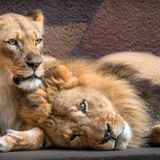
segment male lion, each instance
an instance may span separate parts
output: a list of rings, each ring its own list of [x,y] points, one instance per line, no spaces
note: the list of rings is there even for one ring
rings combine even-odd
[[[41,83],[41,78],[43,75],[43,70],[44,66],[42,62],[44,58],[41,51],[43,47],[43,41],[42,37],[43,31],[43,20],[44,18],[42,13],[38,9],[31,14],[24,16],[18,14],[12,13],[5,14],[0,16],[0,136],[5,135],[8,129],[23,130],[27,129],[26,123],[19,117],[17,113],[19,109],[21,101],[23,97],[21,90],[29,91],[33,90],[38,87]],[[30,131],[34,133],[33,136],[35,142],[29,147],[34,149],[35,147],[34,143],[37,143],[36,148],[41,147],[43,143],[39,137],[43,135],[42,131],[37,128]],[[10,150],[11,146],[6,147],[6,148],[1,145],[0,150],[5,151]],[[9,135],[7,140],[14,141]]]
[[[86,148],[100,150],[109,150],[114,149],[119,150],[129,148],[139,147],[150,141],[154,143],[160,144],[160,129],[159,124],[152,129],[152,127],[160,120],[159,113],[160,85],[159,87],[160,77],[159,71],[160,65],[160,58],[152,55],[140,53],[121,53],[113,55],[107,56],[101,59],[92,61],[79,59],[63,60],[57,63],[58,66],[53,67],[45,71],[44,80],[42,86],[35,91],[28,94],[24,95],[24,102],[20,111],[21,116],[30,126],[42,128],[48,136],[52,142],[52,144],[68,148]],[[12,131],[7,135],[14,136],[17,132],[17,137],[22,135],[22,133],[17,131]],[[17,143],[12,149],[23,148],[23,144]]]

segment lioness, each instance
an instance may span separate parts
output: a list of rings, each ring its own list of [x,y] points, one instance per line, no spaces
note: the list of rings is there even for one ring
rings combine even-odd
[[[140,53],[119,53],[113,55],[107,56],[101,59],[91,61],[78,59],[66,60],[58,62],[58,66],[48,69],[45,73],[43,85],[34,92],[32,92],[24,96],[25,101],[22,105],[20,112],[21,117],[29,124],[33,127],[39,127],[43,129],[52,142],[52,144],[68,148],[85,148],[101,150],[109,150],[114,149],[119,150],[129,148],[139,147],[150,141],[154,143],[160,144],[160,125],[153,126],[158,123],[160,119],[159,114],[159,108],[160,88],[159,84],[160,78],[159,70],[160,66],[160,58],[152,55]],[[21,132],[12,131],[11,130],[10,136],[15,135],[15,132],[21,137]],[[23,147],[22,144],[16,143],[14,148]]]
[[[25,122],[19,117],[17,113],[19,109],[21,100],[22,100],[23,96],[21,89],[28,91],[34,90],[36,88],[41,84],[41,78],[44,72],[43,67],[49,65],[49,57],[46,64],[47,65],[43,65],[43,60],[48,58],[44,58],[42,54],[43,42],[42,33],[43,35],[43,23],[44,17],[41,11],[37,10],[32,13],[26,16],[21,15],[13,13],[4,14],[0,16],[0,135],[2,136],[7,133],[7,129],[24,130],[28,128]],[[36,133],[29,137],[34,139],[33,145],[30,145],[30,148],[35,148],[34,143],[38,143],[37,144],[36,148],[42,146],[43,142],[38,136],[43,136],[43,132],[40,129],[36,128],[32,130],[31,129],[31,133]],[[10,150],[11,146],[6,147],[0,146],[0,150],[4,151]],[[15,143],[13,139],[8,136],[8,140],[10,140]]]

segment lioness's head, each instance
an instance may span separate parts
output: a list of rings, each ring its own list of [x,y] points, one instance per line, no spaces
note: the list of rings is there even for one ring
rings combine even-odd
[[[98,91],[96,90],[83,87],[76,87],[76,88],[64,90],[57,92],[51,97],[50,101],[52,101],[53,107],[52,113],[50,113],[48,119],[45,123],[44,128],[49,135],[52,140],[54,144],[65,147],[70,148],[87,148],[92,149],[103,150],[118,149],[118,150],[126,148],[132,136],[130,128],[127,122],[115,111],[114,107],[108,98]]]
[[[43,60],[41,51],[43,47],[43,40],[42,36],[43,30],[43,20],[44,18],[42,13],[38,10],[37,10],[33,12],[33,13],[26,16],[21,15],[12,13],[5,14],[0,16],[0,54],[1,62],[6,68],[7,64],[12,74],[13,80],[13,82],[21,88],[25,89],[26,90],[31,90],[37,87],[41,84],[41,78],[43,74],[43,70],[42,63]]]

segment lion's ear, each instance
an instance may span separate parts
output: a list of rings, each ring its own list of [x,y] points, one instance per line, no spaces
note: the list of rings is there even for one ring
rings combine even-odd
[[[42,34],[43,32],[44,20],[44,16],[41,10],[37,9],[38,10],[35,10],[32,12],[28,14],[27,13],[27,17],[31,20],[34,21],[37,26]]]
[[[78,78],[72,74],[65,65],[59,65],[61,64],[54,66],[47,71],[46,74],[46,84],[47,82],[50,86],[54,85],[58,87],[60,89],[68,88],[72,88],[78,85],[79,83]],[[49,81],[47,80],[48,78],[49,76]]]

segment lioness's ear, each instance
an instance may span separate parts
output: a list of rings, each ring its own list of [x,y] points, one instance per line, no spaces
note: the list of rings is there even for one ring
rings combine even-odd
[[[27,15],[27,16],[30,20],[34,21],[37,26],[42,34],[43,32],[44,20],[44,16],[41,10],[37,9],[38,10],[35,10]]]

